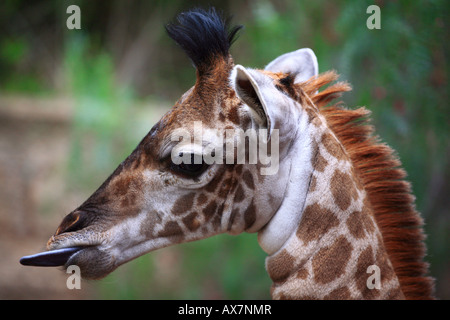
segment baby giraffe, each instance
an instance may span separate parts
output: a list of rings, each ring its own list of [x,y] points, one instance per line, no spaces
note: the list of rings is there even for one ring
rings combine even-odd
[[[21,263],[28,265],[78,265],[83,277],[93,279],[102,278],[126,262],[154,250],[174,244],[202,239],[223,233],[257,232],[259,244],[267,254],[266,268],[273,282],[271,293],[274,299],[432,299],[433,281],[427,276],[428,266],[423,260],[425,253],[421,218],[415,210],[409,184],[403,180],[405,175],[391,149],[377,139],[368,123],[369,112],[365,109],[350,110],[329,103],[351,87],[343,82],[327,85],[338,79],[334,71],[319,75],[316,56],[311,49],[302,49],[282,55],[260,70],[236,66],[228,50],[242,26],[231,27],[228,20],[213,9],[196,9],[179,14],[176,21],[166,27],[169,35],[188,55],[196,69],[196,82],[162,118],[112,174],[83,204],[65,217],[46,245],[49,251],[22,258]]]

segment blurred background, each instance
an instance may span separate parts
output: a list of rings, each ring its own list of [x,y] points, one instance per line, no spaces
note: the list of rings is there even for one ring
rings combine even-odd
[[[153,125],[195,81],[195,73],[189,60],[166,34],[163,26],[181,11],[197,6],[213,5],[233,15],[235,24],[244,24],[245,28],[231,50],[236,62],[245,66],[261,68],[279,55],[304,47],[312,47],[318,58],[320,72],[335,68],[355,89],[342,98],[349,107],[366,106],[373,112],[373,121],[381,137],[398,152],[412,184],[417,207],[424,217],[431,274],[436,278],[437,297],[450,299],[450,158],[448,84],[449,2],[445,0],[425,1],[296,1],[292,0],[200,1],[49,0],[45,1],[2,0],[0,6],[0,299],[270,299],[270,280],[264,268],[265,253],[259,248],[255,234],[226,235],[156,251],[126,264],[101,281],[82,281],[82,290],[68,290],[66,284],[67,274],[53,268],[30,268],[19,265],[19,258],[42,250],[63,217],[84,201],[134,148]],[[374,3],[381,7],[381,30],[368,30],[366,8]],[[66,28],[67,6],[77,4],[81,10],[81,31]]]

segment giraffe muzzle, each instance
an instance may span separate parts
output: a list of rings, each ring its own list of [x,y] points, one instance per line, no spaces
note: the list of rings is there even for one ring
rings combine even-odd
[[[20,263],[23,265],[28,266],[53,267],[65,265],[68,260],[77,252],[83,249],[85,247],[71,247],[67,248],[64,248],[47,251],[39,253],[33,255],[25,256],[20,259]]]

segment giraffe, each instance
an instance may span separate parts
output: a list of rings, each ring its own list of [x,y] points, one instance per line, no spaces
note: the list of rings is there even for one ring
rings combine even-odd
[[[83,278],[99,279],[114,271],[119,266],[146,253],[174,244],[202,239],[223,233],[237,235],[244,232],[257,233],[260,246],[267,254],[266,269],[273,282],[270,295],[275,299],[433,299],[433,279],[427,276],[428,265],[423,261],[425,250],[421,217],[415,210],[409,184],[403,180],[405,175],[391,149],[378,141],[368,121],[369,112],[364,108],[348,110],[338,104],[330,105],[331,101],[350,89],[348,83],[340,82],[328,85],[339,78],[335,72],[318,73],[317,59],[313,51],[307,48],[281,55],[261,70],[235,65],[229,50],[242,26],[230,27],[230,22],[214,9],[196,9],[179,14],[176,21],[166,26],[167,33],[186,53],[196,69],[196,82],[153,127],[136,148],[86,201],[64,218],[47,244],[48,251],[22,258],[21,264],[48,266],[79,265]],[[263,131],[261,142],[271,154],[277,153],[278,166],[275,173],[263,174],[269,163],[249,163],[250,152],[245,148],[244,162],[239,161],[237,153],[219,153],[227,144],[234,150],[249,143],[251,137],[240,134],[250,129]],[[375,288],[368,285],[371,269],[379,272],[379,286]],[[224,157],[226,161],[206,162],[207,149],[209,156]],[[180,128],[192,135],[187,137],[176,134]],[[200,130],[201,139],[191,139]]]

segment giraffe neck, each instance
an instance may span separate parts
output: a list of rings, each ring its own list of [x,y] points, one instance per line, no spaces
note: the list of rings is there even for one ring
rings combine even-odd
[[[266,268],[273,282],[272,297],[276,299],[398,299],[404,298],[397,278],[384,248],[382,237],[374,219],[365,191],[360,184],[352,165],[341,145],[329,130],[322,126],[313,128],[309,141],[311,160],[301,163],[303,157],[293,158],[291,181],[302,178],[303,183],[292,184],[282,205],[269,224],[259,236],[267,242],[276,243],[266,260]],[[291,225],[286,226],[283,233],[281,228],[277,228],[276,232],[268,232],[271,223],[277,225],[276,221],[290,221]],[[283,236],[273,236],[277,232]]]

